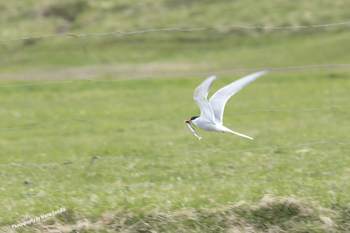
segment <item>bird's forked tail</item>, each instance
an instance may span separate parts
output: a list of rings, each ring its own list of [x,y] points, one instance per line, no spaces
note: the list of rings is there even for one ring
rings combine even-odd
[[[236,132],[233,131],[229,129],[224,126],[219,127],[222,128],[224,132],[227,132],[238,135],[239,136],[247,138],[253,140],[253,138],[243,134]]]

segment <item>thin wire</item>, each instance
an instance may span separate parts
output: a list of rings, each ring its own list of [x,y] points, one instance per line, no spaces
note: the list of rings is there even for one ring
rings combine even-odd
[[[57,163],[39,164],[26,164],[24,163],[20,164],[12,163],[10,164],[4,164],[0,165],[0,167],[13,166],[53,166],[62,165]]]
[[[99,33],[76,34],[57,34],[42,36],[31,36],[19,38],[5,39],[0,40],[0,42],[5,42],[21,40],[38,39],[57,37],[76,37],[99,36],[103,36],[116,34],[123,35],[129,35],[136,34],[153,32],[174,31],[193,31],[210,30],[214,30],[226,28],[237,29],[241,28],[244,29],[275,29],[279,30],[288,29],[303,29],[312,28],[327,27],[343,25],[350,24],[350,20],[349,22],[344,22],[324,24],[320,25],[300,26],[273,27],[249,26],[229,26],[231,25],[223,26],[210,27],[192,28],[173,28],[153,29],[149,29],[136,31],[124,32],[118,31]]]
[[[229,151],[184,151],[175,153],[165,154],[157,154],[155,155],[160,157],[165,156],[170,156],[183,154],[194,153],[199,153],[220,154],[229,154],[245,152],[253,151],[257,150],[278,149],[283,149],[294,148],[304,146],[318,145],[322,144],[339,145],[349,145],[350,143],[350,142],[328,142],[323,141],[319,142],[313,142],[294,145],[288,146],[272,146],[257,148],[253,148],[241,150]],[[149,157],[154,155],[152,154],[148,155],[137,156],[121,157],[102,157],[98,156],[97,158],[102,159],[129,159],[144,158]]]
[[[45,194],[59,192],[83,191],[103,191],[120,190],[143,189],[171,189],[176,188],[197,187],[211,185],[230,185],[252,183],[260,183],[277,181],[297,179],[306,178],[329,177],[327,176],[350,176],[350,174],[318,174],[299,176],[284,177],[272,178],[252,180],[243,181],[221,182],[213,182],[205,183],[178,185],[156,186],[129,186],[125,187],[103,188],[85,188],[67,189],[63,189],[51,190],[44,192],[43,191],[36,193],[25,193],[6,196],[0,196],[0,199],[15,197],[22,196],[34,196],[40,194]]]
[[[195,153],[221,154],[230,154],[246,152],[253,151],[261,150],[278,149],[286,149],[300,147],[304,146],[321,145],[323,144],[328,145],[350,145],[350,142],[332,142],[323,141],[319,142],[313,142],[293,145],[287,146],[274,146],[255,148],[246,149],[242,150],[228,151],[185,151],[173,153],[163,154],[152,154],[136,156],[120,157],[110,157],[96,156],[96,159],[114,160],[127,159],[134,159],[150,157],[154,156],[161,157],[165,157],[184,154]],[[17,164],[13,163],[9,164],[4,164],[0,165],[1,166],[46,166],[61,165],[65,165],[75,163],[73,162],[68,162],[70,163],[66,163],[58,164],[60,163],[42,164]]]
[[[181,116],[183,117],[161,118],[155,118],[153,117],[149,118],[127,119],[100,120],[94,121],[78,119],[65,119],[53,122],[51,122],[39,125],[27,126],[12,127],[0,128],[0,131],[12,130],[31,129],[43,127],[59,123],[66,122],[73,122],[94,123],[98,123],[119,122],[127,122],[144,121],[165,120],[182,120],[192,116]],[[286,112],[290,113],[295,112],[300,112],[313,111],[330,109],[337,108],[349,108],[350,106],[350,105],[346,105],[342,106],[333,106],[316,108],[308,109],[285,110],[248,110],[250,111],[235,112],[227,113],[224,115],[242,114],[261,112],[271,112],[282,113]]]
[[[71,83],[79,81],[103,82],[116,82],[132,80],[140,79],[157,78],[170,78],[184,76],[198,76],[205,75],[222,74],[234,72],[250,71],[269,70],[277,70],[302,69],[318,67],[349,67],[350,63],[346,64],[319,64],[303,66],[280,67],[271,67],[240,69],[234,69],[219,71],[202,72],[180,73],[176,73],[164,75],[146,76],[118,79],[101,80],[87,79],[68,80],[64,81],[50,81],[34,83],[15,84],[7,85],[0,85],[0,88],[9,87],[15,87],[32,86],[48,84],[60,84]]]
[[[346,108],[350,107],[350,105],[347,105],[343,106],[333,106],[325,107],[313,108],[307,109],[285,110],[253,110],[238,112],[226,113],[229,114],[242,114],[246,113],[263,112],[301,112],[310,111],[321,110],[337,108]]]

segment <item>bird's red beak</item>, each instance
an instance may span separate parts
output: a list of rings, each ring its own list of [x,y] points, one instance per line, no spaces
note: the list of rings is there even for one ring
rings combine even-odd
[[[193,121],[189,120],[187,121],[184,122],[186,123],[191,123]]]

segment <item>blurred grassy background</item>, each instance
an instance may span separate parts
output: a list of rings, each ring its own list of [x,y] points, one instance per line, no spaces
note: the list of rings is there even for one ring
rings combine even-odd
[[[315,0],[294,2],[283,0],[255,1],[251,0],[243,1],[223,1],[191,0],[187,1],[183,0],[171,1],[164,0],[158,1],[147,0],[143,1],[128,1],[124,0],[116,1],[102,1],[80,0],[70,1],[66,0],[60,1],[41,0],[39,1],[29,0],[24,3],[20,2],[1,2],[1,18],[3,25],[1,34],[2,38],[9,38],[61,33],[99,33],[111,31],[132,31],[144,29],[182,27],[186,28],[199,27],[211,27],[223,25],[260,26],[290,26],[324,24],[349,21],[350,16],[347,10],[350,6],[349,2],[345,0],[329,1],[325,0],[319,1]],[[283,35],[294,34],[295,30],[285,31]],[[325,30],[339,30],[334,28]],[[246,32],[254,34],[254,31]]]
[[[0,231],[9,232],[12,225],[65,206],[66,212],[29,227],[20,228],[24,231],[47,231],[47,227],[65,232],[85,228],[78,221],[89,222],[87,230],[116,231],[190,231],[205,232],[252,229],[257,233],[275,229],[293,232],[333,232],[349,230],[349,172],[348,145],[320,144],[281,149],[275,148],[235,153],[212,153],[216,151],[234,151],[275,146],[280,147],[316,142],[349,142],[349,107],[296,112],[249,112],[253,110],[297,110],[349,105],[349,66],[328,66],[332,64],[350,64],[349,25],[321,28],[272,30],[242,29],[209,30],[188,32],[170,31],[139,34],[78,37],[60,37],[0,42],[0,117],[1,165],[16,163],[37,164],[58,163],[58,166],[1,166],[0,193]],[[225,25],[260,26],[287,26],[324,24],[349,21],[349,2],[345,1],[142,1],[29,1],[21,2],[0,2],[0,17],[3,23],[0,39],[56,34],[78,34],[179,27],[184,28],[211,27]],[[253,137],[253,141],[231,135],[197,131],[204,139],[199,142],[182,121],[200,113],[192,98],[194,89],[207,75],[175,75],[179,73],[206,73],[241,69],[278,68],[313,65],[326,65],[301,69],[275,70],[246,87],[229,101],[226,108],[224,122],[227,127]],[[220,74],[210,90],[210,95],[223,86],[253,71],[235,71]],[[174,188],[51,192],[58,190],[140,187],[149,186],[178,186]],[[117,159],[96,159],[91,166],[90,161],[95,155],[103,157],[122,157],[152,155],[143,158]],[[173,120],[114,121],[150,118],[178,118]],[[7,128],[35,126],[62,120],[68,120],[36,128],[12,129]],[[21,84],[72,81],[67,83],[54,83],[24,86],[10,86]],[[121,81],[122,79],[169,75],[165,77]],[[203,151],[163,156],[153,155],[178,153],[185,151]],[[8,196],[25,193],[40,193],[33,196]],[[230,182],[230,184],[196,186],[201,184]],[[110,222],[105,219],[105,213],[113,213]],[[272,182],[251,182],[273,178]],[[278,179],[287,177],[302,177],[295,179]],[[89,123],[70,119],[98,122]],[[324,217],[331,219],[332,224],[326,221]]]

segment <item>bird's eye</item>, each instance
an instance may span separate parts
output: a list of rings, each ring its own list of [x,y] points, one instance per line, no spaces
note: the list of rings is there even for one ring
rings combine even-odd
[[[190,119],[193,120],[194,120],[200,116],[194,116]]]

